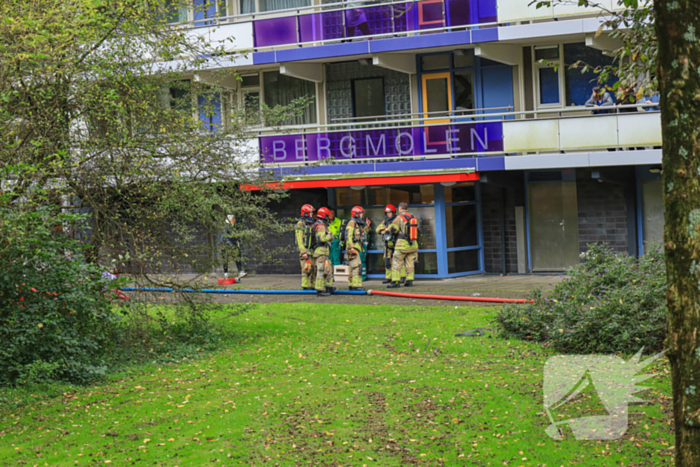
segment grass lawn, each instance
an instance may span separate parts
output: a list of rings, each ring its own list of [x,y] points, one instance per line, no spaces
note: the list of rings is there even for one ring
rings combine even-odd
[[[562,442],[550,439],[544,431],[550,422],[543,409],[542,381],[545,361],[554,354],[538,345],[490,337],[455,337],[454,333],[488,325],[497,308],[288,304],[267,304],[222,323],[236,330],[238,340],[219,352],[174,364],[136,366],[100,385],[64,393],[60,398],[40,398],[19,408],[0,408],[0,466],[116,465],[198,466],[205,465],[305,465],[346,466],[455,465],[568,466],[669,465],[673,462],[670,392],[670,378],[666,361],[652,365],[660,375],[648,381],[640,397],[649,402],[630,407],[630,427],[624,437],[615,441],[579,441],[568,435]],[[591,398],[578,401],[579,406],[594,404]]]

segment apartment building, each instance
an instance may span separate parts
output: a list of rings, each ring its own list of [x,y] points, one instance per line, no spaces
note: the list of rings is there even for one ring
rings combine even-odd
[[[284,176],[284,190],[291,190],[289,212],[305,202],[335,206],[340,217],[348,217],[351,206],[361,205],[378,225],[385,205],[407,202],[421,224],[418,278],[442,278],[481,273],[528,273],[561,271],[578,262],[588,243],[606,242],[617,251],[636,256],[660,244],[663,234],[660,113],[654,105],[605,107],[601,113],[585,107],[598,75],[568,67],[580,60],[597,67],[608,64],[618,44],[605,30],[599,35],[600,11],[565,5],[537,9],[527,0],[433,0],[405,1],[257,0],[193,0],[193,9],[172,12],[172,21],[181,21],[214,42],[234,38],[228,46],[231,64],[242,78],[231,83],[220,107],[286,104],[306,95],[314,102],[282,131],[258,127],[254,144],[265,169]],[[371,236],[367,266],[369,275],[384,276],[381,237]],[[226,115],[207,116],[213,132]],[[616,8],[616,0],[603,0],[608,8]],[[287,272],[297,273],[293,262]]]

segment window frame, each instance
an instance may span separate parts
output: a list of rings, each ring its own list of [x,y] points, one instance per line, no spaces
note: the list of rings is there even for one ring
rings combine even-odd
[[[351,88],[352,110],[353,118],[371,119],[373,117],[382,117],[387,115],[386,108],[386,98],[384,76],[377,76],[373,77],[368,77],[352,79],[351,82]],[[380,80],[381,84],[382,104],[382,114],[372,115],[358,116],[357,113],[356,93],[355,86],[356,82],[362,81],[366,81],[369,80]]]
[[[534,45],[530,46],[532,51],[531,55],[532,63],[533,79],[536,102],[535,102],[537,109],[560,108],[566,105],[564,74],[561,69],[564,61],[563,52],[563,43],[551,44]],[[558,87],[558,102],[554,103],[544,104],[542,102],[540,79],[540,70],[545,69],[554,69],[556,66],[556,70]],[[558,48],[559,56],[558,60],[553,60],[548,64],[540,64],[536,57],[536,50],[549,49],[551,48]]]

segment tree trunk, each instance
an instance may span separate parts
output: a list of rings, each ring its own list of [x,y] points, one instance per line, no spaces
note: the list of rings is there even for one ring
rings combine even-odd
[[[676,465],[681,467],[700,466],[700,337],[697,332],[700,327],[700,81],[700,45],[696,33],[700,35],[700,0],[655,0],[659,69],[658,74],[661,100],[663,145],[663,176],[665,215],[665,245],[668,286],[669,331],[667,344],[672,370]]]

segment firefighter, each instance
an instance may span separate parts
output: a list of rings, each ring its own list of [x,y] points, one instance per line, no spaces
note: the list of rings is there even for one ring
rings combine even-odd
[[[309,204],[304,204],[301,209],[301,218],[295,226],[295,233],[296,243],[299,250],[299,256],[302,272],[302,289],[307,290],[314,290],[315,277],[313,263],[313,251],[308,251],[312,242],[311,238],[313,225],[315,221],[314,216],[315,208]]]
[[[411,236],[417,237],[417,224],[413,235],[410,230],[410,221],[416,218],[409,213],[407,203],[401,202],[399,205],[399,213],[390,225],[390,232],[397,236],[397,240],[393,257],[392,270],[392,282],[387,288],[396,288],[400,287],[400,276],[402,267],[406,268],[406,278],[405,287],[412,287],[414,278],[415,268],[415,263],[418,257],[418,247],[417,238],[412,240]]]
[[[341,258],[340,235],[340,231],[342,223],[340,219],[336,217],[335,209],[331,208],[328,208],[330,212],[329,221],[329,231],[333,234],[334,238],[330,248],[330,256],[331,264],[334,266],[340,265],[342,262]]]
[[[313,253],[313,257],[316,273],[315,288],[319,296],[330,296],[335,290],[333,286],[333,269],[330,260],[328,256],[330,252],[330,245],[333,240],[333,236],[328,227],[330,212],[327,208],[323,207],[317,211],[317,219],[313,226],[313,230],[315,238],[315,247]]]
[[[359,206],[354,206],[351,211],[351,220],[347,223],[345,236],[346,240],[346,257],[350,266],[349,273],[349,290],[364,290],[362,286],[362,262],[361,255],[366,249],[367,237],[365,229],[369,229],[370,225],[370,219],[364,219],[365,210]]]
[[[385,217],[376,230],[378,235],[382,236],[384,243],[385,280],[381,283],[386,284],[390,284],[392,281],[392,264],[396,239],[389,229],[390,224],[392,223],[396,216],[396,207],[390,204],[385,207]],[[403,284],[406,279],[406,271],[405,267],[402,267],[401,272],[401,283]]]

